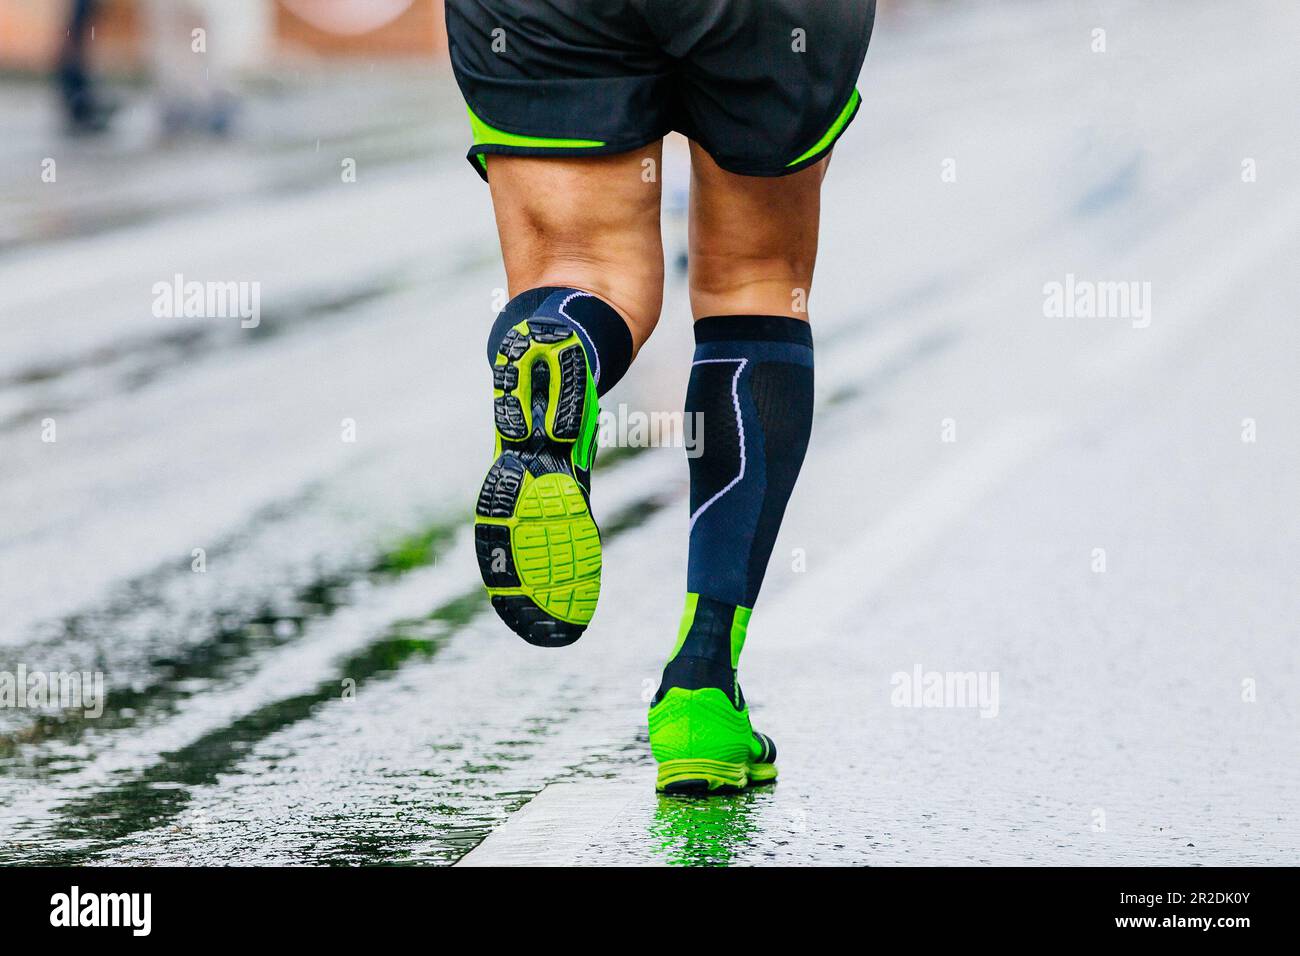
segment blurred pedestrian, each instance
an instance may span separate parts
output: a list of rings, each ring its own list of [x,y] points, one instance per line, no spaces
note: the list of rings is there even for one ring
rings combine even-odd
[[[98,0],[72,0],[66,37],[60,49],[56,77],[69,129],[77,133],[98,133],[107,129],[113,109],[98,94],[97,86],[90,71],[88,46]]]

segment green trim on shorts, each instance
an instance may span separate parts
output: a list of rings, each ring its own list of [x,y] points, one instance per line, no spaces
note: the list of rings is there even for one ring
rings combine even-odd
[[[806,161],[829,148],[843,131],[853,116],[861,101],[861,95],[856,88],[849,100],[832,125],[822,137],[814,146],[794,160],[787,164],[787,168],[795,166]]]
[[[473,134],[474,146],[497,146],[541,148],[594,148],[606,146],[604,141],[578,139],[529,136],[510,133],[493,127],[476,115],[467,104],[467,109]]]

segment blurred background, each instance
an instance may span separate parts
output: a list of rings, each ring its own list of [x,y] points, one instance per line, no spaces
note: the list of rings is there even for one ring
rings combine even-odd
[[[818,424],[745,648],[745,694],[781,749],[782,782],[773,790],[696,803],[656,799],[643,718],[681,613],[688,492],[683,450],[635,422],[680,411],[692,346],[682,266],[688,167],[677,139],[664,160],[664,245],[670,268],[662,323],[632,372],[609,397],[593,501],[607,546],[602,606],[584,639],[563,654],[526,647],[498,623],[482,597],[467,524],[493,439],[482,340],[505,290],[487,190],[465,162],[469,124],[446,62],[441,4],[430,0],[0,0],[0,862],[9,863],[1249,863],[1293,862],[1298,849],[1299,397],[1298,7],[1291,1],[882,0],[856,120],[837,148],[826,188],[822,253],[811,308],[818,352]],[[898,674],[997,674],[996,710],[899,705]],[[103,676],[103,710],[16,701],[16,676],[38,672]]]

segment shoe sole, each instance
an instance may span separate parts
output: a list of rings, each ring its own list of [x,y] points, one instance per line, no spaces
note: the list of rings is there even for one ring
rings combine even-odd
[[[749,787],[774,784],[777,778],[777,765],[770,763],[736,763],[699,759],[667,760],[659,765],[656,782],[657,791],[671,795],[702,795],[739,792]]]
[[[584,350],[575,333],[563,324],[534,319],[512,328],[501,343],[493,372],[497,455],[482,485],[476,510],[475,543],[480,572],[498,616],[527,643],[547,647],[564,646],[578,640],[594,614],[600,589],[601,541],[585,492],[578,481],[574,456],[585,451],[577,446],[584,437],[584,420],[595,400]]]

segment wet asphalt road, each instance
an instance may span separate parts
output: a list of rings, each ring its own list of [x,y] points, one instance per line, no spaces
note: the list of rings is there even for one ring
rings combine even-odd
[[[591,631],[566,652],[526,647],[499,625],[481,597],[466,524],[492,441],[481,338],[502,285],[487,195],[460,157],[464,131],[445,77],[335,85],[312,79],[253,104],[243,145],[151,147],[132,119],[114,142],[64,144],[46,128],[41,91],[13,87],[0,96],[12,135],[0,149],[6,221],[0,243],[0,670],[102,670],[109,690],[102,718],[0,708],[0,863],[186,863],[1295,863],[1300,845],[1300,699],[1297,695],[1300,329],[1295,320],[1300,229],[1292,7],[1261,1],[1252,17],[1211,4],[1128,5],[1107,17],[1107,53],[1089,50],[1096,12],[1084,4],[1001,4],[882,22],[863,77],[864,108],[832,164],[815,300],[819,409],[814,439],[752,626],[742,674],[758,725],[778,740],[782,779],[773,789],[701,802],[655,798],[643,712],[675,630],[684,583],[687,475],[680,448],[605,448],[593,499],[607,544],[603,601]],[[683,288],[673,278],[659,331],[606,408],[678,410],[691,347]],[[261,283],[262,320],[154,318],[151,288],[174,276]],[[1149,313],[1087,318],[1044,315],[1044,286],[1065,279],[1150,283]],[[920,671],[998,676],[984,707],[898,707],[901,676]],[[58,183],[33,175],[46,155],[58,158]],[[669,252],[681,243],[679,216],[667,217]],[[340,181],[344,159],[357,159],[357,183]]]

